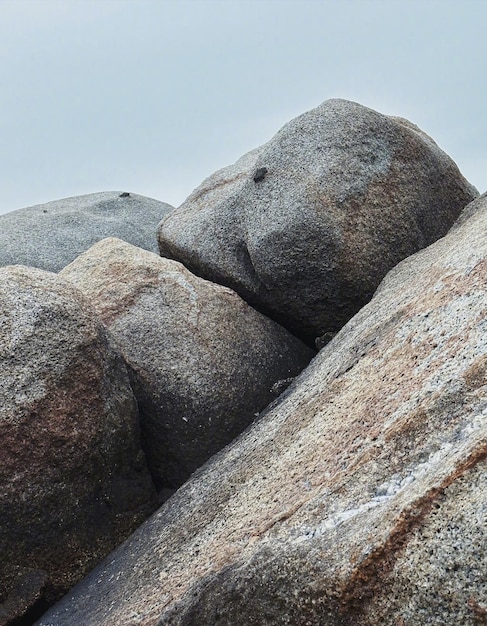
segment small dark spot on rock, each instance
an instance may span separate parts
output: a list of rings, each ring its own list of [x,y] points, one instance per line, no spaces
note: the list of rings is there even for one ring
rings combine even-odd
[[[122,198],[129,197],[130,197],[130,193],[128,192],[123,192],[118,196]]]
[[[47,213],[47,209],[43,209],[43,213]]]
[[[268,172],[267,168],[263,167],[256,170],[253,179],[256,183],[261,181],[264,180],[265,176]]]

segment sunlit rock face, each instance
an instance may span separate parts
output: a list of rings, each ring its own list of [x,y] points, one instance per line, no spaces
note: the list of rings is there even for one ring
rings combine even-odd
[[[245,299],[299,336],[311,342],[318,336],[337,332],[371,297],[385,274],[401,260],[444,235],[465,206],[479,194],[462,176],[455,164],[424,132],[406,120],[386,116],[355,103],[343,100],[328,100],[318,107],[289,122],[267,143],[244,156],[234,164],[215,173],[202,183],[179,208],[169,213],[158,228],[160,254],[181,261],[196,274],[234,289]]]
[[[321,352],[282,397],[255,424],[192,478],[144,525],[61,602],[39,621],[41,626],[198,625],[297,625],[301,626],[458,624],[476,626],[486,617],[487,578],[485,509],[487,438],[487,237],[487,196],[481,196],[466,212],[447,236],[401,263],[387,275],[371,302],[361,310]]]

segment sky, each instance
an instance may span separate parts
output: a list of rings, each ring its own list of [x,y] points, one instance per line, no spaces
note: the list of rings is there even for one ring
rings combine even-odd
[[[60,198],[115,189],[149,196],[177,206],[212,172],[236,161],[243,154],[269,140],[287,121],[331,98],[347,98],[386,114],[408,118],[429,134],[455,161],[466,178],[482,192],[487,191],[487,0],[0,0],[0,213]]]

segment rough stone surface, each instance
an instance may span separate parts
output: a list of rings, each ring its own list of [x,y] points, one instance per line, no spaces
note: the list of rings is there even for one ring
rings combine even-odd
[[[463,207],[477,196],[477,192],[461,175],[453,161],[421,130],[406,120],[386,116],[352,102],[330,99],[320,106],[291,121],[268,143],[249,153],[234,164],[213,174],[177,209],[166,216],[160,225],[158,235],[161,255],[181,261],[194,273],[232,288],[246,300],[310,342],[318,336],[335,332],[370,299],[384,275],[401,260],[444,235],[458,216]]]
[[[139,405],[144,447],[152,474],[158,487],[177,487],[211,456],[243,431],[260,411],[279,395],[279,381],[295,376],[308,364],[314,353],[286,330],[253,309],[231,290],[196,277],[180,264],[110,237],[98,243],[60,272],[88,297],[116,340],[131,370],[134,389]]]
[[[157,242],[156,233],[158,222],[173,208],[168,204],[136,194],[113,191],[97,193],[63,199],[14,211],[0,216],[0,266],[19,264],[36,267],[49,271],[57,272],[98,241],[108,236],[116,236],[142,248],[157,252]]]
[[[33,268],[11,266],[0,271],[0,625],[28,625],[128,535],[153,511],[154,491],[141,449],[136,404],[123,360],[110,344],[106,331],[88,302],[72,286],[55,275]]]
[[[472,215],[446,237],[403,262],[388,275],[375,296],[319,354],[278,402],[254,425],[182,487],[155,515],[39,622],[42,626],[197,625],[377,626],[484,625],[487,608],[487,556],[486,552],[487,358],[487,199],[485,195]]]

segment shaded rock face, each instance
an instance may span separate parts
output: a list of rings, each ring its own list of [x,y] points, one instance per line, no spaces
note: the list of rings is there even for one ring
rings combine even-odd
[[[314,353],[286,330],[254,310],[231,290],[196,277],[181,265],[111,237],[99,242],[62,271],[61,275],[84,293],[114,337],[130,368],[135,392],[139,405],[144,446],[152,474],[158,487],[178,487],[211,456],[238,435],[279,393],[279,384],[296,375],[307,365]]]
[[[406,120],[385,116],[355,103],[342,100],[330,100],[287,124],[266,144],[244,156],[236,163],[213,174],[177,209],[166,216],[158,229],[160,254],[181,261],[196,274],[232,288],[250,303],[287,327],[296,335],[311,341],[317,336],[335,332],[370,299],[384,275],[401,260],[444,235],[467,203],[479,194],[462,176],[453,161],[421,130]]]
[[[173,208],[169,205],[143,196],[126,192],[102,192],[59,200],[14,211],[0,216],[0,266],[19,264],[35,267],[49,271],[57,272],[98,241],[106,237],[113,236],[119,237],[135,245],[156,252],[157,248],[156,229],[159,221]]]
[[[154,491],[141,449],[136,404],[123,360],[110,344],[106,331],[80,293],[56,275],[32,268],[12,266],[0,270],[0,624],[30,624],[32,618],[65,592],[142,522],[153,509]]]
[[[256,423],[193,477],[142,527],[38,623],[43,626],[192,625],[216,625],[371,626],[476,625],[485,623],[487,584],[486,538],[487,370],[487,199],[485,195],[448,236],[398,265],[385,279],[374,297],[319,354],[286,394]]]

